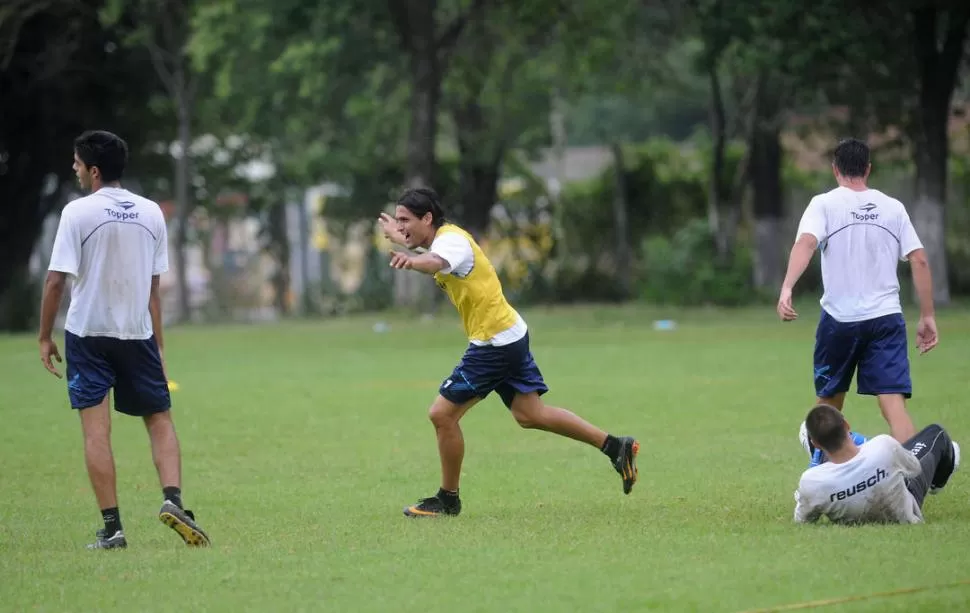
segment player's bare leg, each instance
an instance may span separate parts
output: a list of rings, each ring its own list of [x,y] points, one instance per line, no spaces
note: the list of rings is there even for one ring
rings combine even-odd
[[[153,460],[163,489],[168,487],[181,488],[180,447],[170,412],[166,411],[143,417],[150,438]]]
[[[196,521],[192,510],[183,509],[181,497],[181,475],[180,448],[170,411],[159,412],[143,417],[151,442],[153,458],[163,491],[164,501],[159,513],[159,520],[174,530],[190,546],[208,546],[210,542],[209,537]]]
[[[879,394],[877,398],[881,411],[886,421],[889,426],[892,437],[903,444],[917,434],[912,420],[905,407],[905,400],[902,394]]]
[[[438,395],[429,411],[429,417],[435,429],[441,465],[442,477],[441,488],[447,491],[456,493],[459,489],[461,468],[464,455],[464,441],[459,422],[466,412],[477,403],[477,398],[462,405],[458,405]]]
[[[107,394],[100,404],[79,411],[84,441],[84,450],[86,466],[90,481],[105,524],[104,529],[97,532],[97,541],[87,546],[91,549],[113,549],[126,547],[127,543],[123,533],[117,500],[116,485],[116,471],[110,439],[111,430],[110,411],[110,394]]]
[[[525,394],[517,394],[512,402],[511,411],[512,415],[520,426],[527,429],[537,429],[554,433],[600,448],[606,441],[607,433],[587,422],[573,413],[566,409],[546,405],[536,392]]]
[[[818,397],[816,400],[816,404],[825,404],[833,407],[843,412],[843,408],[846,394],[845,392],[841,392],[831,397]]]
[[[610,459],[618,473],[622,476],[624,493],[630,492],[638,477],[636,459],[639,449],[639,443],[631,437],[613,437],[566,409],[546,405],[536,392],[517,394],[512,401],[511,413],[521,427],[550,432],[592,445],[604,452]]]
[[[460,405],[452,402],[439,395],[433,403],[429,411],[429,418],[435,428],[441,466],[441,488],[435,496],[422,499],[415,504],[406,508],[404,514],[410,517],[428,517],[444,515],[459,515],[461,507],[459,496],[460,476],[464,453],[464,439],[459,423],[466,412],[477,403],[477,398]]]

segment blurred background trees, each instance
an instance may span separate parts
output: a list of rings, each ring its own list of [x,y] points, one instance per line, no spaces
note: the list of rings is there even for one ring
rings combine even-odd
[[[109,129],[127,138],[132,152],[127,185],[160,202],[170,219],[172,270],[164,279],[169,320],[237,320],[400,307],[433,310],[440,299],[418,275],[390,275],[373,220],[406,186],[431,185],[443,195],[451,216],[481,239],[517,303],[638,300],[675,305],[752,303],[775,297],[798,218],[812,194],[831,188],[830,153],[841,136],[865,137],[874,149],[873,185],[905,201],[931,256],[939,302],[970,292],[970,153],[968,63],[970,7],[956,2],[773,3],[766,0],[537,0],[527,3],[497,0],[8,0],[0,10],[0,237],[6,256],[0,269],[0,329],[30,328],[59,210],[77,192],[71,171],[73,138],[87,128]],[[813,292],[819,283],[814,271],[799,289]]]

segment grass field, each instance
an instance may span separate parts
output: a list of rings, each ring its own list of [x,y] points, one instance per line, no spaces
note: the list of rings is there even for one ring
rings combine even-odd
[[[121,509],[130,547],[124,552],[86,552],[100,519],[84,469],[79,424],[66,403],[65,385],[41,369],[32,337],[0,337],[0,464],[0,610],[7,611],[648,611],[737,611],[970,580],[970,478],[957,472],[944,494],[927,499],[923,526],[848,528],[792,525],[793,490],[807,459],[797,441],[797,427],[813,398],[810,360],[816,309],[804,304],[802,321],[778,324],[772,310],[668,312],[609,308],[523,311],[531,325],[534,354],[552,390],[546,398],[613,432],[640,438],[640,481],[630,496],[623,496],[619,478],[599,451],[546,433],[520,430],[495,396],[473,409],[463,421],[467,446],[460,518],[408,521],[400,509],[438,488],[438,459],[426,408],[463,349],[462,335],[450,313],[432,322],[391,319],[388,333],[371,331],[376,317],[320,322],[172,329],[166,342],[170,374],[182,387],[173,397],[184,462],[184,498],[214,539],[210,550],[190,550],[155,518],[161,497],[142,424],[116,415],[113,434]],[[917,394],[909,406],[918,426],[939,421],[958,441],[970,440],[970,311],[940,314],[941,346],[912,362]],[[858,601],[826,611],[954,611],[970,609],[970,585]],[[887,431],[873,399],[851,395],[845,409],[854,429],[870,435]],[[653,331],[653,319],[673,316],[680,325],[675,331]]]

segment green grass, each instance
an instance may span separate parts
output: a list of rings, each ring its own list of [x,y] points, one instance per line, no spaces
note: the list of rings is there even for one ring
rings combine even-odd
[[[532,330],[533,350],[552,390],[546,398],[617,434],[633,434],[641,438],[640,481],[630,496],[623,496],[619,478],[597,450],[544,433],[519,430],[495,396],[473,409],[463,422],[467,447],[462,486],[463,516],[439,521],[406,520],[400,509],[438,487],[438,460],[426,408],[463,349],[462,334],[450,314],[431,323],[394,318],[387,334],[370,330],[377,317],[261,326],[194,327],[170,330],[167,343],[170,375],[183,386],[173,397],[184,462],[184,496],[214,540],[212,550],[190,550],[155,518],[161,497],[141,421],[116,415],[113,424],[120,502],[130,548],[122,553],[84,551],[100,519],[85,473],[78,419],[67,406],[64,385],[41,369],[32,337],[0,337],[0,485],[0,610],[7,611],[535,611],[732,611],[970,580],[970,484],[959,472],[944,493],[927,501],[925,526],[847,528],[792,525],[792,491],[807,460],[797,441],[797,425],[811,404],[811,350],[816,310],[809,305],[796,324],[778,324],[771,310],[685,312],[604,308],[524,311]],[[970,440],[970,312],[954,311],[940,315],[942,343],[933,353],[912,360],[917,393],[909,406],[918,425],[941,422],[957,440]],[[834,611],[959,610],[970,607],[970,586],[855,602]],[[845,411],[855,429],[869,435],[887,431],[873,399],[851,395]],[[681,325],[673,332],[653,331],[652,319],[673,316]]]

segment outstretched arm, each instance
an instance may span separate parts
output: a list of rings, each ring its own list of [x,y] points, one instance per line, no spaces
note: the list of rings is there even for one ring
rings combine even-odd
[[[390,266],[397,269],[408,269],[431,275],[449,267],[448,262],[435,253],[429,252],[418,255],[400,252],[392,252]]]

